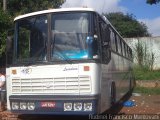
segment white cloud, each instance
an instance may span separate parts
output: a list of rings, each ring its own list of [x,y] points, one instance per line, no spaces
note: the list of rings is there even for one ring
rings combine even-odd
[[[115,12],[119,11],[124,12],[126,12],[127,9],[124,7],[118,5],[118,3],[122,0],[66,0],[66,2],[61,6],[64,7],[80,7],[85,6],[93,8],[100,13],[104,12],[103,13]]]
[[[154,36],[160,36],[160,17],[153,19],[142,19],[138,21],[141,21],[147,25],[149,33],[151,33],[153,37]]]
[[[66,0],[66,2],[61,6],[64,7],[80,7],[85,6],[93,8],[101,14],[102,13],[116,12],[120,12],[127,13],[128,11],[127,7],[122,6],[121,7],[119,3],[123,0]],[[138,20],[144,22],[147,26],[150,33],[154,36],[158,36],[159,35],[160,37],[160,16],[159,18],[151,19],[144,19]],[[133,1],[137,4],[141,1],[137,0],[135,0]]]

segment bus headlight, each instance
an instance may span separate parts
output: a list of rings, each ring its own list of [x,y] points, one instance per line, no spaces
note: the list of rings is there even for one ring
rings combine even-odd
[[[74,103],[74,111],[81,111],[82,109],[82,103]]]
[[[12,109],[14,110],[18,110],[19,108],[19,103],[15,102],[12,102]]]
[[[84,111],[92,111],[92,103],[84,103]]]
[[[27,108],[27,104],[23,102],[21,102],[20,105],[20,109],[22,110],[26,110]]]
[[[35,104],[33,103],[28,103],[28,110],[34,110],[35,108]]]
[[[72,103],[64,103],[64,111],[71,111],[72,109]]]

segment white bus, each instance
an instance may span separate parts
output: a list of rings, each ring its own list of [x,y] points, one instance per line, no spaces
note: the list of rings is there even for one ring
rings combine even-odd
[[[67,114],[71,115],[75,114],[77,115],[98,114],[103,112],[112,106],[116,102],[120,100],[133,86],[132,75],[132,50],[109,22],[91,8],[68,8],[62,9],[53,9],[36,12],[31,13],[19,16],[14,19],[15,24],[14,35],[14,40],[7,40],[7,66],[6,70],[7,82],[7,109],[12,112],[26,114],[56,114],[63,115]]]

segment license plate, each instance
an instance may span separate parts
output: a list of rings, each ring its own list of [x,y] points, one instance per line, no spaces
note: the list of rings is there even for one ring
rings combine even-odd
[[[54,108],[56,104],[55,102],[41,102],[41,107],[46,108]]]

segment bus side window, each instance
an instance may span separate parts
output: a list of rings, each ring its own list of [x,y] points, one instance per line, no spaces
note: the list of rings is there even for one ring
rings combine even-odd
[[[123,57],[124,55],[124,45],[122,39],[121,41],[121,51]]]
[[[108,26],[105,22],[101,21],[100,24],[100,31],[102,46],[102,61],[104,64],[108,64],[111,58],[110,42],[110,35],[109,24]]]
[[[126,48],[126,57],[129,58],[129,55],[128,51],[129,47],[127,45]]]
[[[118,45],[118,53],[121,54],[122,54],[121,51],[121,41],[118,35],[116,35],[117,45],[118,43],[117,47]]]
[[[131,59],[130,52],[130,47],[128,47],[128,58]]]
[[[133,60],[132,49],[130,49],[130,56],[131,60]]]
[[[128,57],[128,52],[127,51],[128,47],[126,43],[125,45],[125,49],[126,57]]]
[[[116,51],[116,46],[114,33],[110,28],[110,37],[111,43],[111,47],[113,51]]]
[[[126,58],[126,45],[123,41],[124,47],[124,55]]]
[[[118,44],[115,32],[113,35],[114,35],[115,45],[115,51],[118,52]]]
[[[123,43],[123,48],[124,46],[123,51],[125,57],[126,55],[126,45],[124,41]]]

